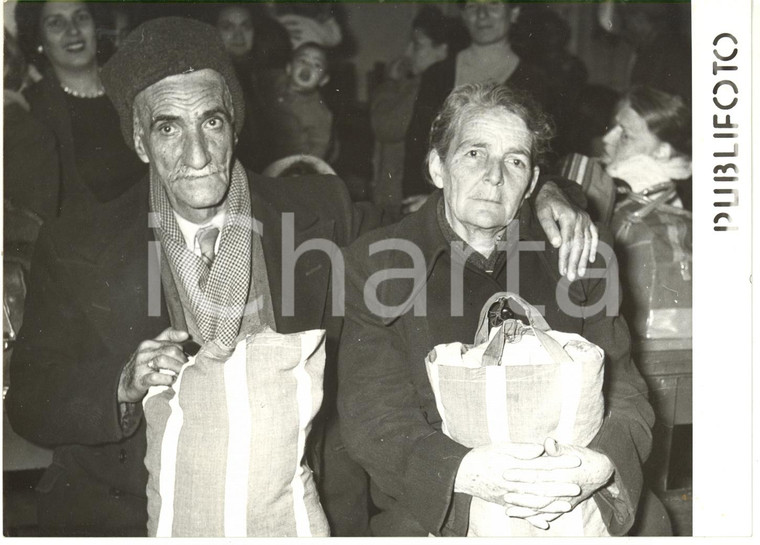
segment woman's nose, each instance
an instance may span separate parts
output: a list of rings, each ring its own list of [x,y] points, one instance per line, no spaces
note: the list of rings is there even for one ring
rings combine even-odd
[[[78,24],[74,21],[69,21],[67,24],[66,29],[66,33],[72,35],[77,35],[81,34],[81,31]]]
[[[485,179],[486,183],[497,186],[503,185],[505,180],[503,163],[499,160],[494,160],[489,163],[487,169]]]

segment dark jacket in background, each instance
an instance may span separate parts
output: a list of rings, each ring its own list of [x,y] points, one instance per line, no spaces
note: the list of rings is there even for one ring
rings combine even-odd
[[[123,193],[147,171],[147,166],[140,161],[134,152],[126,146],[120,131],[118,115],[106,96],[89,99],[72,98],[64,92],[52,71],[47,70],[44,78],[25,91],[25,95],[31,107],[31,113],[55,135],[60,163],[60,208],[62,213],[80,201],[96,204],[114,199]],[[72,119],[73,110],[84,117]]]

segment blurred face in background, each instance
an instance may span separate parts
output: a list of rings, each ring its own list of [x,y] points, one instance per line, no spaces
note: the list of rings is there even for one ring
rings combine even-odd
[[[462,10],[462,18],[465,26],[474,44],[481,45],[488,45],[506,40],[508,36],[512,8],[504,3],[498,2],[474,1],[466,3]]]
[[[291,80],[291,88],[297,92],[311,92],[326,84],[329,79],[327,71],[327,60],[326,53],[318,47],[305,46],[298,49],[294,54],[293,60],[287,65],[286,69],[287,73]]]
[[[219,31],[226,50],[231,57],[239,59],[245,57],[250,54],[253,48],[254,36],[254,26],[249,12],[246,8],[239,6],[233,6],[225,8],[221,11],[217,20],[217,28]]]
[[[615,115],[612,128],[603,137],[604,151],[602,162],[607,165],[615,165],[638,155],[645,155],[655,157],[663,148],[663,142],[650,131],[645,120],[635,111],[631,107],[627,100],[620,105]]]
[[[411,40],[408,48],[407,53],[411,66],[411,73],[416,76],[421,74],[430,66],[445,59],[448,54],[448,47],[446,43],[439,44],[435,44],[431,38],[420,28],[413,28]]]
[[[43,52],[54,68],[61,70],[76,70],[91,67],[96,64],[96,53],[97,47],[94,20],[87,6],[82,2],[46,2],[43,8],[40,23],[40,35]]]

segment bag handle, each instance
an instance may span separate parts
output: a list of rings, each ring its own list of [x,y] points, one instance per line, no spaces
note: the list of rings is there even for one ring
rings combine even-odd
[[[497,292],[490,297],[481,309],[478,328],[475,335],[474,344],[478,345],[488,341],[489,335],[489,312],[493,304],[503,300],[505,305],[511,300],[518,304],[524,311],[532,328],[544,331],[549,331],[550,327],[546,321],[536,308],[528,303],[525,299],[512,292]]]
[[[495,302],[503,301],[505,305],[511,299],[521,306],[526,313],[533,333],[556,364],[574,361],[572,359],[559,342],[547,334],[550,329],[549,325],[537,309],[520,296],[511,292],[498,292],[489,298],[481,310],[479,327],[475,337],[475,345],[488,341],[488,314],[491,307]],[[504,322],[499,333],[490,342],[484,353],[483,360],[484,365],[500,365],[505,345],[510,334],[514,328],[508,328],[508,323]]]

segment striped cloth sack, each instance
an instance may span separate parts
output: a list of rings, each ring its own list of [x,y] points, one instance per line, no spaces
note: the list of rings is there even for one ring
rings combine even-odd
[[[172,387],[152,387],[143,402],[147,431],[147,451],[145,462],[149,474],[148,487],[148,536],[236,537],[327,536],[329,531],[311,471],[304,459],[305,445],[312,421],[322,402],[324,362],[324,329],[286,335],[265,328],[238,343],[231,356],[221,354],[214,343],[209,343],[183,367]]]
[[[602,350],[579,335],[553,331],[537,310],[517,295],[503,291],[492,296],[483,308],[474,345],[455,343],[437,345],[426,357],[426,368],[442,421],[442,431],[454,440],[470,448],[499,442],[540,443],[551,437],[561,443],[586,446],[601,428],[604,408],[602,391],[604,354]],[[589,498],[574,509],[551,522],[548,530],[539,530],[523,519],[507,517],[503,506],[474,497],[471,503],[468,536],[609,536],[594,500]],[[531,324],[527,326],[517,319],[508,319],[489,333],[489,310],[496,304],[505,305],[511,300],[522,308]]]

